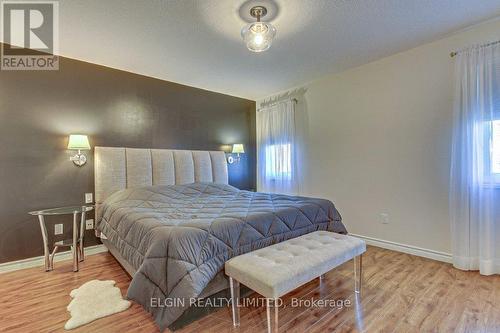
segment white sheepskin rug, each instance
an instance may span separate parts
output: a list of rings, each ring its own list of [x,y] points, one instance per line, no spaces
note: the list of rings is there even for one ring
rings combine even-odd
[[[73,329],[91,322],[97,319],[116,313],[121,312],[127,309],[131,306],[131,302],[123,299],[119,288],[115,287],[115,281],[111,280],[104,281],[96,280],[92,280],[85,283],[78,288],[71,291],[70,295],[73,299],[67,307],[67,309],[70,313],[71,317],[66,323],[64,328],[67,330]]]

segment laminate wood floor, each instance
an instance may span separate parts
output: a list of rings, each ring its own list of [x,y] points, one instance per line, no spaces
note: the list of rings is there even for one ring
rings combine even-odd
[[[280,332],[490,332],[500,332],[500,276],[482,276],[475,272],[465,272],[455,269],[448,264],[370,246],[363,258],[364,280],[362,297],[356,298],[352,292],[352,261],[325,275],[324,281],[315,280],[285,296],[283,306],[280,310]],[[64,332],[63,325],[70,318],[66,308],[70,300],[69,292],[90,279],[115,280],[124,295],[131,280],[110,254],[103,253],[87,257],[79,272],[73,274],[70,261],[56,262],[54,271],[45,274],[40,267],[0,275],[0,332]],[[265,332],[265,309],[257,306],[249,306],[241,309],[241,327],[237,329],[232,328],[229,308],[223,308],[175,332],[181,333],[194,332]],[[150,316],[136,303],[129,310],[94,322],[70,332],[159,332]],[[330,304],[317,304],[311,307],[304,303],[308,300],[349,300],[351,305],[341,309]],[[292,302],[298,303],[302,299],[302,303],[292,308]]]

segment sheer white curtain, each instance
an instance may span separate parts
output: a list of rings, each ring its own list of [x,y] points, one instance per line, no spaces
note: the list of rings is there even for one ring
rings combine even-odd
[[[487,275],[500,273],[500,44],[476,47],[463,51],[456,56],[455,64],[456,82],[454,120],[451,163],[450,203],[453,263],[456,268],[467,270],[479,270],[481,274]]]
[[[294,100],[286,100],[271,105],[257,111],[257,153],[258,157],[257,166],[257,183],[258,191],[288,194],[297,194],[299,190],[298,160],[300,152],[300,148],[296,120],[296,106]]]

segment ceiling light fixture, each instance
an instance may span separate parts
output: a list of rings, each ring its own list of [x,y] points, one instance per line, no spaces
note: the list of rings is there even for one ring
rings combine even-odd
[[[244,42],[248,49],[253,52],[261,52],[265,51],[270,48],[274,37],[275,37],[276,31],[275,27],[271,24],[266,22],[261,22],[261,18],[267,14],[267,9],[262,6],[255,6],[250,9],[250,15],[258,20],[257,22],[251,23],[242,28],[241,33]]]

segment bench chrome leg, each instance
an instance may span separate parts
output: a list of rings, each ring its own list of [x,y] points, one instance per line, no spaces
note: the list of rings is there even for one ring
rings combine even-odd
[[[279,305],[278,300],[275,300],[274,303],[275,303],[274,306],[274,332],[277,333],[278,333],[279,329],[278,314],[279,309]]]
[[[278,315],[279,303],[277,299],[266,298],[268,299],[266,299],[267,305],[266,303],[267,323],[267,332],[270,333],[278,333]],[[271,318],[271,307],[275,308],[274,309],[274,318]]]
[[[232,316],[233,324],[235,327],[240,326],[240,313],[239,309],[240,287],[240,283],[231,277],[229,279],[230,284],[231,300],[232,312]]]
[[[361,293],[362,281],[362,254],[358,256],[354,257],[353,262],[354,260],[354,289],[355,293],[359,294]]]
[[[271,309],[270,311],[271,305],[271,298],[270,300],[268,297],[266,306],[267,322],[267,331],[268,333],[272,333],[271,324],[272,326],[271,313]]]

